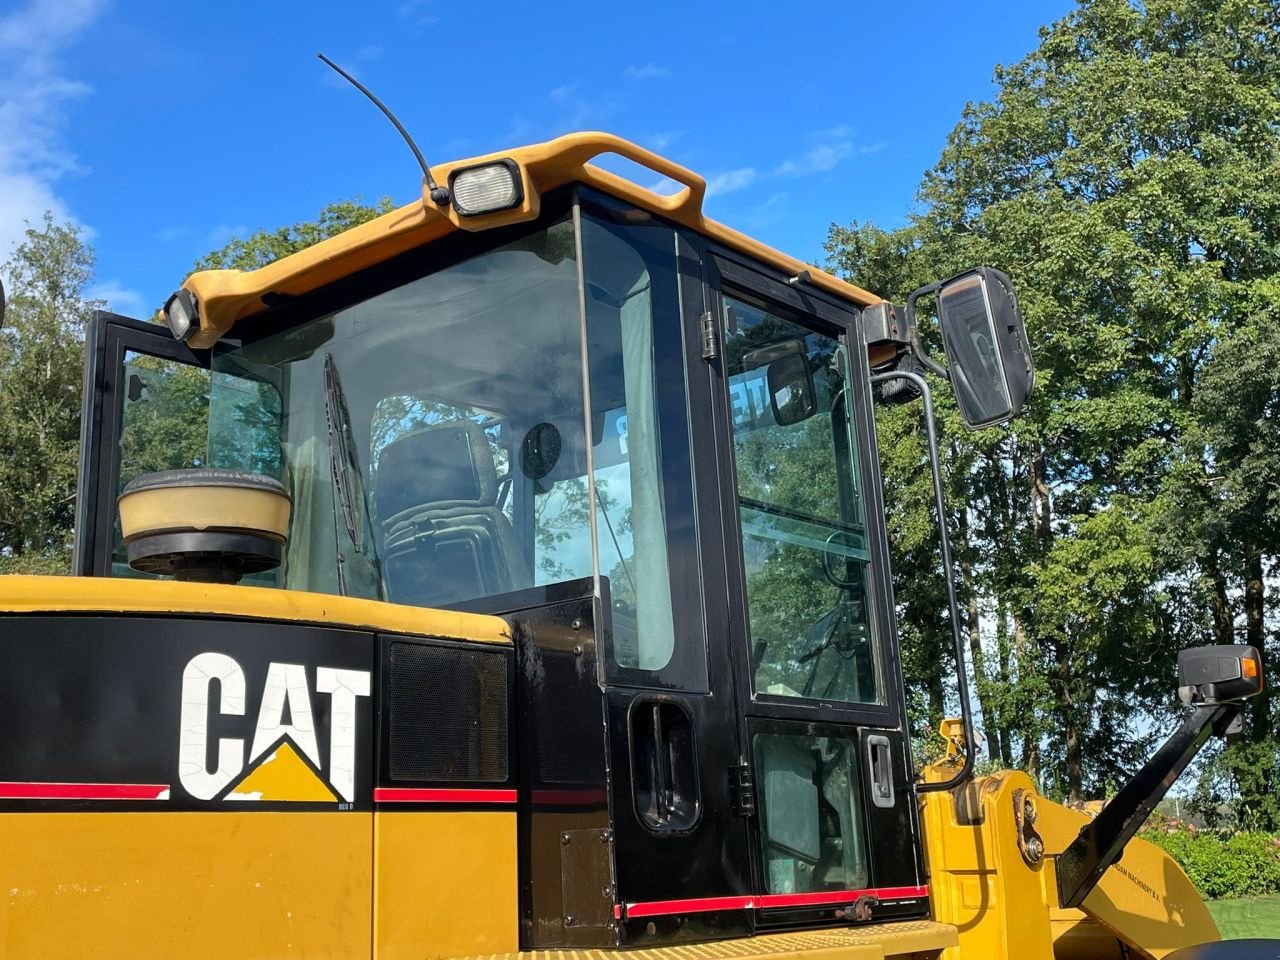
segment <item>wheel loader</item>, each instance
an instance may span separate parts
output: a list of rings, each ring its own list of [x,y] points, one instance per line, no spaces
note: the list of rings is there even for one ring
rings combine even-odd
[[[960,716],[943,724],[946,756],[919,768],[912,759],[872,403],[905,401],[923,406],[940,522],[945,517],[929,389],[945,383],[971,427],[1012,419],[1033,389],[1034,366],[1011,278],[979,266],[891,303],[705,217],[706,182],[694,172],[614,135],[581,134],[427,169],[422,199],[256,270],[193,273],[150,323],[100,312],[88,337],[73,577],[9,577],[0,582],[0,940],[5,958],[247,958],[773,960],[1257,957],[1274,946],[1223,943],[1198,893],[1172,859],[1133,834],[1207,738],[1229,735],[1241,700],[1261,688],[1259,652],[1246,646],[1184,651],[1176,684],[1186,715],[1167,742],[1095,818],[1052,802],[1019,770],[977,777],[962,644],[956,636]],[[959,622],[944,522],[940,537],[954,628]],[[609,154],[645,171],[636,182],[598,165]]]

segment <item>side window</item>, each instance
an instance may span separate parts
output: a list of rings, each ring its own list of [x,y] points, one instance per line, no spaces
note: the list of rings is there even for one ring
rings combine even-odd
[[[158,471],[207,467],[240,470],[283,478],[284,469],[281,444],[281,404],[279,394],[271,383],[223,372],[216,372],[163,358],[130,352],[125,357],[120,435],[120,470],[116,496],[137,476]],[[112,571],[115,575],[144,577],[129,568],[117,517],[113,534]],[[274,574],[266,574],[243,581],[274,584]]]

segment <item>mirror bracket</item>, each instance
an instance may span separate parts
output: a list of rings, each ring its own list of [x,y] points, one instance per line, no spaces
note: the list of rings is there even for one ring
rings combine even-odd
[[[869,347],[885,345],[911,346],[915,333],[914,316],[908,313],[905,305],[883,301],[864,308],[861,313],[864,344]]]

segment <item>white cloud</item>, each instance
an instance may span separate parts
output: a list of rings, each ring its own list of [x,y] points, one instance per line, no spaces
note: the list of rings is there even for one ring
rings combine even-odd
[[[633,80],[647,80],[668,77],[670,73],[669,68],[650,62],[643,65],[629,64],[622,73],[625,78]]]
[[[661,132],[652,134],[645,138],[646,143],[653,151],[661,153],[677,141],[684,137],[684,131],[671,131],[667,132]]]
[[[706,193],[708,197],[730,193],[750,186],[757,179],[757,171],[751,167],[744,167],[723,172],[708,179]]]
[[[190,227],[183,225],[171,225],[159,229],[156,233],[157,239],[163,243],[170,243],[187,235],[190,233]]]
[[[439,16],[426,12],[433,0],[405,0],[397,7],[397,13],[401,18],[413,21],[417,26],[422,27],[434,25],[439,21]]]
[[[779,192],[771,195],[768,199],[752,208],[746,212],[745,219],[748,228],[753,231],[758,231],[782,220],[787,216],[789,196],[788,192]]]
[[[234,238],[239,237],[243,238],[248,232],[247,227],[243,225],[233,225],[220,224],[209,231],[204,242],[211,247],[218,248],[226,245]]]
[[[357,61],[366,62],[370,62],[375,61],[381,58],[384,52],[384,48],[380,45],[374,44],[369,44],[359,48],[354,55]]]
[[[841,125],[825,130],[816,131],[810,138],[814,145],[801,155],[783,162],[774,170],[774,174],[780,176],[802,176],[817,173],[828,172],[850,157],[867,155],[882,149],[885,145],[882,141],[869,145],[855,145],[852,130],[847,126]]]
[[[139,292],[125,287],[115,279],[95,283],[86,290],[86,299],[104,301],[107,309],[116,313],[141,319],[152,311],[147,305],[146,298]]]
[[[74,220],[68,206],[57,194],[56,183],[61,178],[83,169],[62,138],[69,103],[92,92],[87,86],[64,75],[62,58],[100,12],[102,0],[31,0],[24,6],[0,16],[0,263],[7,259],[25,232],[24,220],[37,225],[47,209],[60,221]]]
[[[549,94],[549,99],[554,102],[559,103],[563,103],[573,96],[579,88],[579,84],[575,82],[559,86],[551,90]]]

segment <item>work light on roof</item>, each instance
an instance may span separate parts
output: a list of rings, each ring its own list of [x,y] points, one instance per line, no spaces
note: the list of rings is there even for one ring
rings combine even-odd
[[[505,159],[455,171],[450,178],[450,188],[455,208],[460,216],[474,216],[491,213],[516,207],[523,201],[523,193],[519,168],[513,160]]]
[[[163,309],[164,316],[175,339],[186,343],[199,327],[199,317],[197,305],[193,294],[185,289],[178,289],[166,302]]]

